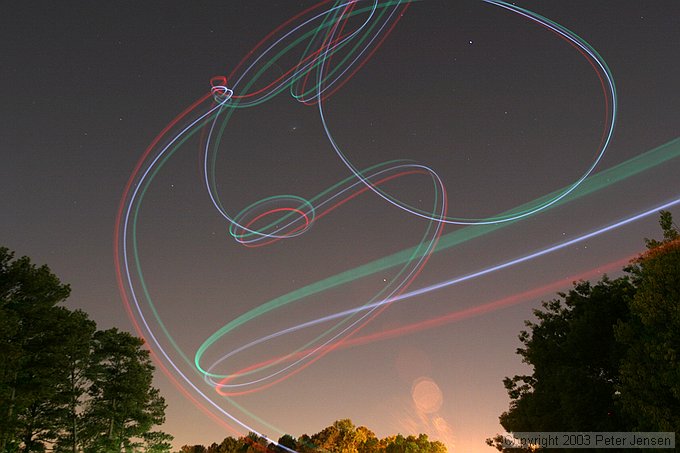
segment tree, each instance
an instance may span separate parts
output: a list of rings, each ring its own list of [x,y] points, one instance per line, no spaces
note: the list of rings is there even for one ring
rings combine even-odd
[[[204,446],[199,444],[191,446],[187,445],[182,446],[180,450],[180,453],[207,453],[208,449]]]
[[[356,427],[350,419],[342,419],[335,422],[310,438],[306,435],[301,437],[298,441],[302,451],[325,451],[341,453],[446,453],[446,446],[438,441],[430,441],[427,435],[421,434],[417,437],[412,435],[405,437],[400,434],[382,439],[378,439],[373,432],[364,426]],[[314,446],[312,450],[308,447],[310,443]]]
[[[49,321],[53,315],[61,315],[61,310],[55,305],[67,298],[70,292],[69,286],[62,284],[47,266],[37,267],[26,257],[14,259],[14,254],[4,247],[0,247],[0,451],[17,449],[23,444],[23,451],[39,451],[44,447],[43,443],[54,438],[56,429],[51,418],[53,407],[48,403],[57,391],[57,381],[51,362],[59,352]]]
[[[614,339],[613,326],[620,320],[627,320],[629,316],[628,301],[634,290],[630,280],[625,277],[610,281],[606,277],[594,286],[586,282],[580,282],[567,294],[560,294],[561,298],[542,303],[543,309],[533,311],[539,322],[525,322],[530,331],[521,332],[520,339],[525,346],[517,351],[525,363],[533,366],[533,374],[529,376],[514,376],[503,381],[511,399],[510,410],[500,416],[501,425],[509,432],[522,431],[611,431],[626,430],[627,422],[619,413],[617,406],[618,365],[624,352]]]
[[[86,451],[97,452],[119,452],[141,446],[140,439],[154,426],[164,422],[165,401],[152,385],[154,368],[149,357],[149,352],[143,348],[144,341],[114,328],[104,331],[98,331],[94,335],[93,363],[90,368],[90,377],[92,384],[88,391],[90,398],[84,416],[87,421],[85,428],[87,439]]]
[[[172,447],[171,442],[174,438],[174,437],[166,433],[159,431],[149,431],[141,435],[144,441],[144,447],[143,449],[145,453],[169,453]]]
[[[287,451],[282,446],[302,453],[343,452],[353,451],[361,453],[386,453],[387,448],[394,453],[447,453],[446,445],[438,441],[430,441],[427,435],[411,436],[405,437],[401,435],[392,436],[379,440],[372,431],[364,426],[356,427],[350,419],[341,419],[311,436],[304,434],[297,439],[287,433],[278,439],[278,445],[272,443],[268,445],[266,439],[253,432],[237,440],[231,437],[226,437],[219,446],[215,443],[206,449],[203,445],[190,446],[186,445],[182,447],[179,453],[228,453],[241,452],[278,453]]]
[[[56,442],[52,449],[58,452],[65,451],[78,452],[80,446],[78,434],[80,427],[80,413],[83,395],[90,384],[85,375],[89,365],[91,338],[97,326],[81,310],[71,311],[63,307],[52,307],[37,319],[33,319],[33,327],[42,331],[38,344],[29,341],[26,349],[27,355],[25,364],[28,384],[40,390],[33,391],[35,399],[19,417],[22,426],[20,435],[25,451],[43,450],[44,444]]]
[[[64,371],[54,366],[63,356],[63,349],[58,341],[63,337],[59,327],[53,330],[53,320],[66,321],[69,312],[61,307],[51,307],[46,309],[47,315],[43,314],[31,318],[31,325],[24,328],[24,333],[30,335],[24,338],[23,351],[23,358],[17,371],[20,382],[17,386],[17,391],[22,397],[24,405],[17,413],[17,435],[23,445],[22,452],[44,451],[46,443],[55,440],[60,427],[58,417],[62,402],[59,390],[65,379]]]
[[[533,311],[539,322],[525,322],[531,331],[522,331],[519,337],[524,346],[517,351],[523,361],[533,367],[532,375],[505,378],[504,383],[510,397],[510,409],[500,416],[501,425],[509,432],[529,431],[680,431],[680,361],[677,354],[680,344],[680,234],[669,213],[661,211],[660,222],[663,232],[663,240],[645,239],[649,250],[624,269],[628,275],[615,280],[603,279],[595,285],[585,282],[577,283],[568,294],[560,294],[560,298],[542,304],[543,309]],[[487,440],[487,444],[503,451],[500,436]]]
[[[350,419],[342,419],[333,423],[333,425],[338,431],[338,436],[336,450],[339,453],[357,453],[359,443],[358,434],[355,426]]]
[[[660,241],[646,240],[649,250],[640,256],[629,269],[638,290],[630,303],[631,317],[627,322],[621,322],[616,329],[617,339],[628,348],[621,364],[621,381],[619,385],[624,410],[635,422],[635,429],[642,431],[665,431],[680,432],[680,235],[668,212],[661,214],[661,223],[664,239]]]
[[[311,442],[316,450],[333,452],[337,452],[336,447],[340,434],[338,428],[334,425],[330,425],[319,432],[311,436]]]
[[[69,286],[61,283],[47,266],[35,267],[27,257],[16,259],[8,249],[0,247],[0,453],[39,452],[49,449],[54,452],[115,451],[134,446],[145,452],[169,452],[172,437],[164,433],[150,431],[153,426],[163,422],[165,403],[151,384],[153,369],[146,350],[140,349],[144,341],[115,330],[96,332],[96,325],[84,312],[59,306],[70,294]],[[102,429],[103,419],[108,424]]]
[[[384,440],[385,448],[385,453],[447,453],[446,445],[438,441],[430,441],[426,434],[421,434],[417,437],[412,435],[405,437],[399,433],[398,435],[389,437]]]
[[[380,447],[380,440],[376,436],[374,432],[364,426],[361,426],[356,429],[357,435],[356,437],[357,441],[357,447],[358,453],[377,453]]]
[[[532,375],[518,375],[503,380],[510,399],[510,408],[500,416],[501,425],[509,432],[592,431],[630,431],[631,421],[620,411],[618,367],[626,350],[614,339],[614,325],[627,321],[630,315],[628,303],[635,290],[628,276],[612,280],[605,277],[595,285],[579,281],[567,294],[559,293],[560,298],[542,303],[542,310],[533,310],[538,322],[525,321],[528,331],[522,331],[519,337],[524,346],[517,350],[523,361],[534,369]],[[487,439],[487,444],[503,451],[502,438],[497,436],[493,439]]]
[[[276,445],[270,446],[269,450],[276,453],[284,453],[290,450],[298,451],[299,447],[298,441],[294,437],[289,434],[285,434],[279,438]]]
[[[96,330],[96,325],[83,311],[77,310],[72,312],[66,311],[64,319],[56,324],[65,332],[60,337],[62,352],[57,363],[54,364],[54,368],[60,370],[65,375],[60,385],[58,397],[61,406],[59,411],[55,414],[59,424],[63,428],[54,447],[54,452],[68,452],[77,453],[82,448],[82,440],[80,434],[82,427],[82,409],[88,389],[91,383],[88,378],[91,362],[93,336]]]
[[[307,434],[303,434],[297,439],[298,447],[297,451],[301,453],[312,453],[317,451],[317,449],[313,442],[311,437]]]
[[[674,241],[680,238],[680,228],[674,223],[671,212],[665,211],[660,211],[660,218],[659,223],[661,227],[663,235],[663,239],[661,241],[645,238],[645,242],[648,249],[653,249],[657,247]]]
[[[217,449],[214,453],[237,453],[241,447],[241,445],[238,440],[234,437],[228,436],[220,443]]]
[[[250,432],[244,437],[239,438],[239,443],[241,444],[240,453],[267,453],[269,450],[269,443],[266,438],[263,437],[254,432]]]
[[[199,444],[193,445],[183,445],[178,453],[243,453],[249,451],[255,451],[261,453],[265,453],[268,451],[279,451],[275,448],[268,449],[267,440],[252,432],[247,435],[238,439],[230,436],[224,438],[221,444],[213,443],[207,448],[203,445]],[[289,437],[294,442],[293,436],[286,435],[281,438],[279,442],[288,442]]]

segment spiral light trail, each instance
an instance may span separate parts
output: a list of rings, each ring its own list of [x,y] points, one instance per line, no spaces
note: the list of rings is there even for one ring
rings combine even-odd
[[[184,395],[225,426],[252,431],[268,439],[247,423],[238,412],[266,426],[266,422],[238,404],[230,397],[264,390],[295,375],[335,350],[388,338],[497,309],[564,285],[564,280],[474,308],[379,333],[363,335],[360,330],[394,303],[406,303],[422,295],[532,260],[605,233],[680,203],[680,197],[556,244],[486,267],[451,277],[435,284],[413,289],[413,284],[433,253],[448,249],[552,208],[576,200],[674,158],[680,154],[680,140],[676,140],[605,171],[595,172],[611,141],[617,116],[617,96],[613,77],[603,58],[584,40],[558,23],[508,2],[496,0],[480,0],[536,25],[570,45],[590,66],[599,80],[604,108],[603,127],[593,160],[584,164],[582,173],[567,186],[489,218],[468,218],[449,213],[446,187],[434,168],[413,161],[391,160],[360,170],[339,145],[328,122],[326,100],[341,93],[342,86],[356,74],[386,40],[413,3],[400,0],[325,0],[299,13],[265,36],[227,76],[212,77],[209,90],[165,127],[143,153],[131,175],[121,198],[115,225],[114,252],[118,285],[127,311],[139,334],[145,338],[160,367]],[[165,324],[145,280],[139,253],[138,226],[140,209],[149,190],[167,162],[185,149],[187,141],[196,135],[201,138],[202,183],[215,211],[228,225],[230,235],[240,245],[251,248],[262,247],[305,234],[326,216],[359,197],[375,195],[406,213],[423,219],[423,229],[417,245],[276,297],[225,322],[194,351],[184,351]],[[267,197],[238,210],[223,201],[217,181],[217,155],[229,151],[230,120],[242,110],[255,107],[288,93],[294,102],[316,107],[329,146],[349,171],[349,176],[308,199],[290,194]],[[265,315],[388,268],[395,271],[380,290],[364,301],[347,301],[352,307],[280,329],[238,346],[224,338]],[[238,370],[229,364],[236,355],[247,355],[250,349],[315,326],[329,326],[286,353]],[[424,181],[434,194],[428,209],[412,206],[390,193],[387,186],[408,176]],[[444,235],[446,225],[469,225]],[[290,60],[297,62],[275,73],[272,69]],[[224,343],[233,345],[230,350],[223,350]],[[425,0],[418,7],[428,7]]]

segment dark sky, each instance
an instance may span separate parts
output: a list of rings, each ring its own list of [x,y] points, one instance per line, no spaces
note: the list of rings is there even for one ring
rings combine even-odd
[[[113,243],[116,209],[134,166],[152,139],[182,110],[210,89],[210,77],[228,74],[268,31],[316,2],[263,0],[179,2],[173,1],[113,2],[30,1],[4,5],[0,14],[0,214],[0,244],[49,266],[74,289],[68,306],[86,309],[102,328],[115,326],[132,331],[116,282]],[[480,0],[415,2],[371,60],[323,106],[335,140],[358,169],[395,159],[408,159],[435,169],[446,187],[450,217],[490,217],[575,182],[594,160],[605,123],[604,97],[597,75],[576,50],[547,30]],[[356,336],[375,334],[438,318],[438,326],[334,351],[278,385],[233,400],[241,409],[211,393],[219,406],[271,438],[315,432],[342,417],[373,428],[378,435],[425,432],[457,451],[488,451],[482,440],[501,431],[496,418],[508,405],[501,378],[524,371],[515,352],[518,334],[532,309],[577,278],[598,279],[603,270],[615,276],[622,260],[642,250],[642,237],[659,236],[655,215],[521,264],[392,305]],[[202,342],[228,321],[278,296],[418,244],[428,224],[368,192],[314,223],[308,233],[261,248],[244,248],[230,239],[227,222],[216,212],[203,185],[200,141],[194,136],[162,167],[145,196],[138,224],[139,255],[149,295],[180,349],[192,359]],[[563,25],[591,44],[608,64],[616,84],[619,108],[614,136],[595,174],[625,163],[628,170],[651,162],[651,156],[630,160],[680,137],[680,2],[530,0],[515,3]],[[265,197],[290,194],[308,199],[351,174],[334,152],[323,131],[317,107],[300,104],[285,92],[259,106],[238,110],[227,126],[216,164],[216,179],[225,209],[234,214]],[[502,263],[599,229],[680,197],[678,158],[669,160],[600,190],[435,253],[410,289],[423,288]],[[219,341],[209,355],[214,359],[246,342],[304,321],[362,305],[399,273],[395,266],[267,314]],[[168,402],[166,430],[176,436],[176,444],[218,442],[230,432],[189,403],[162,373],[156,382]],[[229,372],[296,349],[318,334],[324,325],[285,336],[235,356]],[[434,193],[429,178],[415,175],[390,182],[384,190],[413,205],[431,206]],[[442,234],[466,237],[482,228],[447,225]],[[674,142],[653,156],[677,154],[679,145]],[[268,69],[271,75],[286,72],[286,59]],[[203,390],[210,388],[195,374],[192,381]]]

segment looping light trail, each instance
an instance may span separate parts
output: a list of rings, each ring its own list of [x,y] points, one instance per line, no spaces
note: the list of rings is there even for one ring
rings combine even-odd
[[[329,126],[325,104],[370,59],[412,5],[412,0],[324,0],[296,15],[264,37],[227,76],[212,77],[209,90],[166,126],[147,148],[136,165],[122,194],[115,225],[114,254],[118,283],[124,305],[138,333],[145,337],[155,359],[174,384],[208,414],[220,414],[233,426],[263,435],[235,414],[236,410],[264,425],[268,424],[236,403],[229,397],[264,390],[298,373],[336,349],[375,340],[382,334],[360,337],[359,331],[393,303],[403,303],[422,295],[528,261],[607,232],[680,203],[680,198],[547,248],[418,289],[410,288],[435,251],[443,250],[605,187],[680,154],[680,139],[611,170],[594,173],[612,139],[617,113],[617,96],[613,77],[603,58],[585,41],[564,27],[540,15],[501,0],[480,0],[536,24],[567,43],[588,62],[599,79],[605,110],[604,125],[594,159],[584,165],[584,172],[569,185],[507,212],[486,218],[449,217],[446,187],[433,168],[409,161],[395,160],[359,170],[340,147]],[[362,195],[374,194],[407,213],[425,220],[418,245],[272,299],[226,322],[191,354],[180,347],[164,322],[143,276],[137,236],[140,208],[157,175],[190,138],[201,132],[202,183],[217,214],[223,218],[234,241],[248,248],[263,247],[285,239],[301,236],[333,211]],[[217,182],[217,155],[230,144],[226,133],[231,119],[238,111],[260,105],[287,91],[295,101],[316,107],[325,134],[334,152],[350,171],[350,176],[309,199],[296,195],[273,195],[239,210],[225,207]],[[226,337],[266,314],[384,269],[396,269],[393,276],[373,296],[362,302],[352,301],[353,307],[277,330],[252,341],[223,351]],[[329,328],[285,354],[236,371],[229,361],[257,346],[313,327],[329,324]],[[388,192],[385,185],[414,174],[432,185],[433,199],[428,210],[411,206]],[[475,231],[464,229],[443,236],[446,224],[475,225]],[[381,335],[385,338],[417,329],[407,326]],[[208,351],[218,349],[215,361],[206,364]],[[438,325],[435,320],[422,326]]]

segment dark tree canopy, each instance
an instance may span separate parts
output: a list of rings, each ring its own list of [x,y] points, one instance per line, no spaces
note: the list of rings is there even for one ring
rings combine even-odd
[[[631,315],[630,320],[616,327],[617,340],[628,349],[621,363],[621,382],[619,387],[624,409],[635,421],[634,428],[641,431],[666,431],[680,432],[680,236],[669,215],[663,216],[661,221],[665,240],[655,243],[648,241],[652,246],[647,252],[641,255],[629,269],[636,283],[637,291],[630,304]]]
[[[521,332],[519,337],[524,346],[517,351],[523,361],[532,367],[532,374],[504,379],[504,383],[510,398],[510,408],[500,416],[501,425],[509,432],[572,431],[680,431],[680,284],[680,235],[670,213],[662,211],[660,221],[663,232],[663,240],[645,239],[649,251],[640,255],[626,270],[626,275],[612,281],[606,277],[597,283],[579,282],[566,294],[559,294],[559,298],[542,304],[542,309],[534,311],[537,322],[526,321],[528,330]],[[501,437],[487,440],[488,444],[502,451]]]
[[[115,329],[95,332],[93,339],[93,363],[89,370],[92,383],[88,390],[90,401],[84,415],[91,422],[88,427],[86,451],[96,452],[105,451],[125,451],[140,447],[139,439],[154,426],[164,423],[165,403],[158,390],[152,387],[153,373],[154,368],[149,357],[149,352],[143,348],[143,341],[125,332],[121,332]]]
[[[115,330],[97,331],[95,323],[82,311],[68,309],[60,305],[69,295],[70,287],[61,283],[47,266],[35,267],[26,256],[18,259],[7,248],[0,248],[0,453],[53,451],[58,452],[119,452],[134,447],[136,451],[169,452],[172,437],[164,433],[151,431],[152,427],[164,421],[165,402],[152,385],[153,369],[142,341],[129,334]]]
[[[53,361],[58,359],[59,349],[55,342],[59,334],[51,328],[50,318],[64,319],[64,309],[55,306],[66,299],[71,291],[68,285],[63,285],[47,266],[37,267],[26,257],[14,259],[14,254],[6,248],[0,248],[0,451],[17,449],[21,446],[27,451],[40,449],[44,441],[54,438],[53,413],[57,408],[45,403],[55,398],[59,388],[53,377],[54,370]]]
[[[534,312],[538,322],[527,322],[530,331],[523,331],[519,338],[525,346],[517,350],[524,362],[533,367],[533,374],[529,376],[517,376],[505,379],[504,383],[511,399],[510,410],[501,416],[501,423],[508,432],[521,431],[616,431],[626,424],[625,417],[620,414],[617,405],[618,367],[624,352],[622,347],[614,339],[614,326],[620,321],[629,318],[628,301],[635,290],[627,277],[614,280],[604,279],[594,286],[586,282],[579,282],[568,294],[561,294],[561,298],[543,303],[543,309]]]

